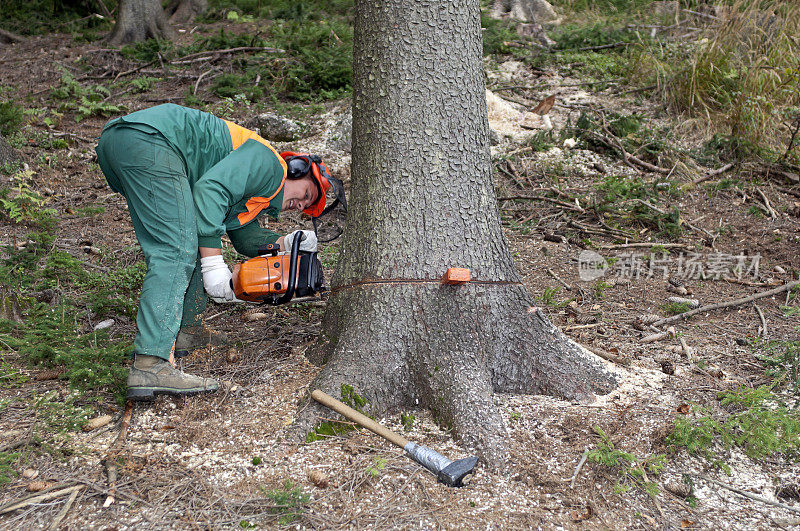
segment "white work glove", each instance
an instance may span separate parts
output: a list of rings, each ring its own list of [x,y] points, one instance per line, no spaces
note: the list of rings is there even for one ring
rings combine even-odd
[[[285,251],[291,251],[295,238],[302,234],[306,237],[300,242],[299,250],[311,252],[316,252],[318,243],[317,237],[314,231],[306,230],[298,230],[284,236],[284,247]]]
[[[232,274],[221,255],[213,255],[215,256],[201,257],[201,268],[205,290],[209,297],[217,303],[222,303],[239,302],[235,295],[231,285]]]

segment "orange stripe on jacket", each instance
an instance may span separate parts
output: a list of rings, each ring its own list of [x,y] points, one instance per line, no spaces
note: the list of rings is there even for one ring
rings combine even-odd
[[[267,208],[271,200],[282,190],[287,174],[287,166],[285,161],[271,145],[264,139],[254,132],[229,121],[223,120],[226,124],[229,130],[232,141],[232,149],[235,150],[250,139],[256,140],[264,145],[272,151],[279,161],[283,169],[283,177],[280,185],[271,196],[267,198],[261,197],[253,197],[248,200],[246,204],[247,212],[243,212],[238,215],[238,219],[242,225],[251,221],[265,208]]]

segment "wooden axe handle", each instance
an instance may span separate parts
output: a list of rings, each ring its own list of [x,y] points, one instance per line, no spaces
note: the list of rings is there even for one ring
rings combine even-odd
[[[359,425],[371,431],[404,449],[409,442],[407,439],[379,424],[365,415],[355,410],[338,400],[319,390],[314,390],[311,394],[312,398],[321,404],[333,410]]]

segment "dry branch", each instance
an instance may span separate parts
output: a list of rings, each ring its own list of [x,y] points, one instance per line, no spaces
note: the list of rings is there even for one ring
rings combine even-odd
[[[758,305],[754,304],[754,307],[758,315],[761,322],[761,330],[760,330],[762,338],[766,339],[767,331],[767,326],[764,314]]]
[[[127,401],[118,436],[112,445],[105,459],[105,463],[109,486],[108,495],[103,505],[104,509],[114,503],[117,487],[118,468],[117,461],[117,457],[121,446],[125,443],[132,416],[133,408],[133,401]]]
[[[4,514],[34,504],[45,502],[79,490],[84,488],[84,485],[74,485],[64,488],[58,488],[55,490],[51,490],[45,493],[38,493],[35,495],[17,501],[11,502],[0,508],[0,514]]]
[[[520,196],[510,196],[498,198],[498,201],[515,200],[520,200],[543,201],[552,203],[563,207],[567,209],[581,213],[586,211],[578,205],[556,199],[540,196]]]
[[[53,521],[48,528],[48,531],[55,531],[66,516],[68,514],[69,510],[77,498],[84,486],[82,484],[79,488],[74,490],[67,501],[64,506]]]
[[[25,42],[26,40],[25,38],[14,33],[10,32],[6,30],[0,29],[0,42],[4,42],[3,41],[12,43],[19,42]]]
[[[720,309],[739,306],[755,300],[771,296],[793,288],[800,285],[800,281],[793,281],[771,290],[749,296],[745,298],[723,303],[718,303],[704,306],[654,322],[652,326],[661,326],[686,319],[699,313],[712,311]]]
[[[794,507],[756,495],[703,475],[692,474],[697,478],[714,484],[747,498],[784,509],[796,513],[800,513],[800,508]]]
[[[273,53],[282,53],[286,50],[276,48],[266,47],[237,47],[235,48],[217,50],[209,50],[186,55],[170,62],[170,64],[184,64],[203,60],[212,59],[224,54],[230,54],[249,51],[259,51]]]
[[[715,170],[713,170],[702,176],[694,180],[692,183],[696,185],[715,177],[727,171],[735,166],[735,163],[729,163]]]
[[[768,214],[772,219],[777,219],[777,214],[771,205],[768,199],[761,189],[756,189],[762,200]]]

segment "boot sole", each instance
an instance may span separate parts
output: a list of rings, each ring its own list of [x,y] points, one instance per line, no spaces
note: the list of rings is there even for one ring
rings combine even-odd
[[[141,401],[150,401],[155,400],[156,396],[166,395],[169,396],[191,396],[206,393],[211,393],[216,392],[218,388],[209,389],[203,388],[182,389],[166,388],[137,387],[128,388],[126,396],[128,400]]]

